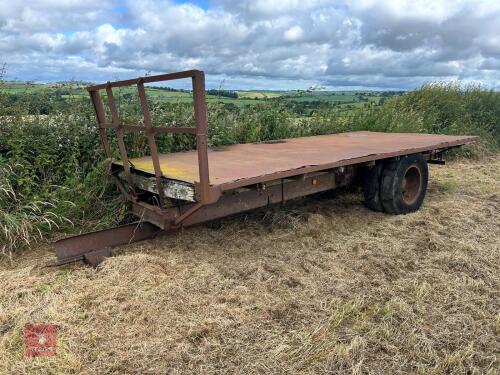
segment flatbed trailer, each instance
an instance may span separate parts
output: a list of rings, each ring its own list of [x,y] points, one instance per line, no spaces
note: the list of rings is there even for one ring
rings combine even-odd
[[[115,131],[121,160],[112,160],[111,174],[121,192],[129,202],[131,210],[140,220],[128,225],[60,240],[55,245],[58,265],[80,260],[96,266],[111,253],[111,247],[152,237],[161,231],[174,230],[238,213],[337,188],[351,183],[357,175],[362,179],[365,203],[368,208],[394,214],[410,213],[420,208],[426,193],[428,174],[427,163],[445,164],[442,158],[443,151],[479,140],[477,136],[456,136],[431,134],[385,133],[363,131],[295,138],[248,144],[232,145],[209,149],[204,72],[196,70],[107,83],[88,87],[96,117],[105,157],[111,159],[110,145],[107,136],[108,129]],[[148,83],[190,77],[193,85],[194,113],[196,127],[170,127],[152,123],[144,85]],[[143,124],[124,125],[119,117],[112,88],[136,85],[144,119]],[[196,150],[164,154],[158,153],[155,134],[186,133],[196,137]],[[138,158],[129,158],[124,141],[124,131],[142,132],[146,136],[151,155]],[[108,119],[100,92],[106,91],[110,115]]]

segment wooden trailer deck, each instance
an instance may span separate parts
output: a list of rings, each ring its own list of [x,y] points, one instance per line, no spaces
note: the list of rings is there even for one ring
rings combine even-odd
[[[208,150],[208,161],[211,186],[218,187],[223,191],[258,183],[343,166],[392,157],[447,148],[477,141],[480,137],[470,136],[458,136],[427,134],[389,133],[359,131],[354,132],[287,139],[264,143],[240,144],[223,147],[219,150]],[[197,151],[160,154],[159,159],[162,173],[165,178],[180,181],[194,185],[199,179]],[[154,177],[154,168],[151,156],[129,159],[132,171],[137,171]],[[116,164],[122,164],[119,160]]]

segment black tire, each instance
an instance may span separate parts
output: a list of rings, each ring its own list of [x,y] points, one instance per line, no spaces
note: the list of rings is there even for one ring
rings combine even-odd
[[[426,194],[428,182],[428,167],[426,161],[421,154],[415,154],[402,157],[398,160],[394,160],[386,164],[383,170],[380,187],[380,197],[383,208],[386,212],[394,214],[405,214],[417,211],[421,206]]]
[[[383,168],[383,162],[378,160],[374,167],[366,168],[363,174],[363,185],[364,203],[366,207],[374,211],[380,212],[384,211],[380,197],[380,186]]]

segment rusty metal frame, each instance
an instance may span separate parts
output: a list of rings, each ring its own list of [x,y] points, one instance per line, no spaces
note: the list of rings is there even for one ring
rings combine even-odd
[[[110,147],[106,134],[106,129],[116,129],[118,146],[123,165],[124,176],[128,184],[128,191],[118,176],[114,176],[118,187],[131,203],[137,203],[138,199],[134,187],[134,179],[132,178],[124,141],[124,131],[144,132],[147,138],[150,150],[158,194],[160,211],[162,209],[166,218],[170,215],[165,211],[173,211],[166,204],[163,175],[160,163],[155,137],[156,133],[183,133],[195,135],[196,141],[199,181],[194,182],[196,204],[192,206],[185,212],[173,218],[173,225],[181,225],[192,215],[199,212],[205,206],[215,203],[224,193],[238,188],[273,180],[284,179],[348,165],[353,165],[380,159],[394,157],[406,154],[410,151],[404,148],[395,152],[381,153],[327,163],[308,165],[300,168],[276,171],[271,174],[248,178],[242,178],[227,183],[210,185],[208,154],[208,135],[207,114],[205,92],[205,77],[203,72],[198,70],[191,70],[182,72],[150,76],[89,86],[88,88],[95,112],[100,135],[106,157],[111,157]],[[194,116],[196,126],[192,128],[183,128],[156,126],[152,123],[151,115],[148,106],[145,88],[146,83],[180,79],[191,78],[193,91]],[[130,86],[137,85],[140,103],[144,118],[144,125],[134,125],[124,124],[120,121],[112,89],[118,87]],[[106,118],[103,103],[100,94],[100,90],[106,90],[111,114],[111,123]],[[476,136],[469,139],[445,142],[440,145],[444,148],[475,141]],[[432,147],[412,148],[411,152],[424,152],[432,150]]]
[[[290,200],[348,185],[353,179],[356,174],[356,167],[348,166],[341,171],[333,170],[316,174],[299,179],[281,179],[271,186],[254,187],[235,192],[228,192],[222,195],[218,201],[207,205],[201,205],[197,203],[192,203],[166,210],[162,210],[144,202],[135,202],[131,204],[131,210],[134,214],[166,231],[195,225],[227,216],[252,210],[258,208],[285,202]]]
[[[125,175],[129,189],[127,190],[118,178],[114,178],[119,188],[126,196],[128,200],[132,202],[136,201],[136,196],[127,153],[124,141],[124,131],[144,132],[147,137],[154,168],[157,186],[159,193],[160,207],[165,207],[165,198],[163,193],[162,182],[163,173],[161,169],[155,137],[156,133],[177,133],[192,134],[196,136],[196,144],[198,160],[199,180],[195,185],[195,190],[198,203],[203,205],[215,202],[220,195],[219,190],[210,186],[208,158],[208,132],[205,91],[205,79],[204,72],[199,70],[191,70],[181,72],[144,77],[101,84],[87,87],[95,112],[100,137],[106,158],[111,158],[111,150],[105,129],[114,129],[117,134],[117,140]],[[144,84],[155,82],[180,79],[191,78],[192,82],[194,106],[195,128],[185,128],[154,126],[148,106]],[[120,120],[112,89],[136,84],[144,119],[144,125],[131,125],[123,124]],[[100,95],[100,90],[105,90],[108,98],[108,103],[111,113],[111,123],[107,120],[103,102]]]

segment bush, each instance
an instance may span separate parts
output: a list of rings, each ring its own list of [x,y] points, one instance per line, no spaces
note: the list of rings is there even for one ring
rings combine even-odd
[[[418,90],[387,100],[373,120],[372,128],[381,131],[416,132],[463,135],[481,135],[481,144],[475,147],[476,152],[497,152],[500,147],[500,93],[485,89],[477,85],[461,85],[457,82],[439,82],[426,84]]]
[[[70,220],[63,216],[56,213],[56,209],[72,202],[67,202],[61,201],[54,197],[50,197],[43,199],[32,196],[28,199],[19,192],[17,188],[20,174],[16,173],[16,170],[23,170],[22,165],[16,165],[13,167],[6,165],[0,167],[0,249],[2,254],[10,254],[15,249],[23,245],[29,245],[30,243],[43,238],[43,233],[55,229],[59,229],[61,224],[66,223],[73,224]]]
[[[125,216],[124,203],[120,200],[115,188],[108,178],[106,164],[103,160],[92,111],[88,103],[82,101],[66,105],[66,111],[48,115],[30,115],[0,116],[0,228],[0,248],[3,253],[8,253],[54,231],[68,231],[100,228],[119,223]]]

